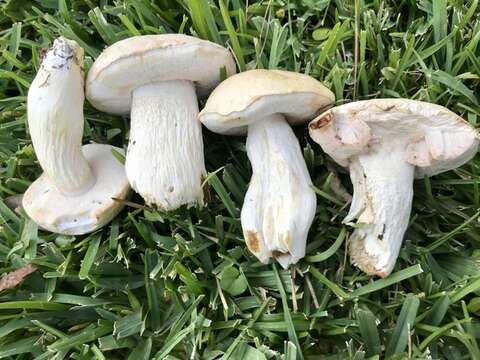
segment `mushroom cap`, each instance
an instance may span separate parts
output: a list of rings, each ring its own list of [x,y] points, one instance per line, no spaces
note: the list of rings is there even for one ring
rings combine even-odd
[[[267,70],[259,69],[239,73],[225,80],[213,91],[199,117],[200,121],[210,130],[217,133],[235,135],[246,134],[248,125],[256,121],[273,114],[282,114],[291,125],[301,124],[308,121],[321,111],[333,106],[335,99],[333,93],[321,83],[310,76],[293,72],[277,70]]]
[[[130,189],[123,164],[113,156],[112,149],[122,152],[123,150],[107,145],[89,144],[82,147],[83,152],[96,179],[96,183],[86,192],[76,195],[65,195],[58,191],[44,173],[28,188],[23,197],[23,206],[28,216],[42,228],[52,232],[69,235],[81,235],[96,230],[111,221],[123,208],[124,204],[111,198],[124,199],[129,195]]]
[[[354,102],[332,108],[315,118],[309,125],[310,136],[338,163],[344,166],[348,166],[350,157],[373,151],[380,146],[403,146],[405,150],[405,161],[415,166],[415,177],[420,178],[435,175],[459,167],[473,157],[478,150],[480,136],[476,129],[458,115],[442,106],[425,102],[406,99],[374,99]]]
[[[121,115],[130,113],[132,93],[136,88],[146,84],[163,81],[184,80],[195,82],[200,95],[207,93],[220,82],[221,69],[225,67],[227,75],[235,73],[235,64],[231,53],[225,48],[217,44],[190,36],[179,34],[164,34],[160,35],[147,35],[128,38],[120,41],[105,49],[90,68],[87,78],[86,87],[86,96],[93,106],[102,111]]]

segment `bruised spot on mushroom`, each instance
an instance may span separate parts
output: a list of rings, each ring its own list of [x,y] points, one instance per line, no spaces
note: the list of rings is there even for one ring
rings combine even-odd
[[[259,252],[260,249],[258,236],[256,232],[255,231],[247,230],[245,233],[246,237],[247,245],[250,250],[255,253],[258,252]]]
[[[389,274],[389,272],[388,272],[383,269],[376,269],[376,273],[375,275],[379,276],[381,278],[386,278]]]
[[[168,189],[169,192],[173,192],[174,190],[174,186],[169,186]]]
[[[327,113],[316,121],[310,123],[309,127],[314,130],[321,129],[327,126],[331,123],[332,119],[332,115],[329,113]]]
[[[291,255],[290,254],[289,252],[283,252],[276,250],[274,251],[272,251],[272,257],[277,258],[287,255]]]

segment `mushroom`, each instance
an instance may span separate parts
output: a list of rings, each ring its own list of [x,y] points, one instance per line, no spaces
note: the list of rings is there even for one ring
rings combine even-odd
[[[357,218],[357,224],[350,239],[349,251],[352,263],[368,274],[386,277],[393,270],[408,223],[412,205],[414,179],[433,175],[459,167],[473,157],[478,150],[479,136],[475,129],[457,115],[442,106],[408,99],[377,99],[355,102],[333,108],[317,117],[309,125],[310,135],[337,163],[349,169],[354,191],[351,208],[344,222],[350,223]]]
[[[137,36],[120,41],[105,49],[92,66],[87,77],[86,92],[88,100],[99,110],[120,115],[130,114],[131,120],[130,134],[125,166],[128,179],[133,189],[139,193],[149,205],[154,204],[164,211],[171,211],[185,204],[190,206],[203,203],[203,194],[202,183],[206,173],[204,159],[201,126],[197,119],[198,109],[196,90],[202,95],[207,94],[220,80],[222,68],[227,75],[235,73],[235,64],[229,51],[216,44],[189,36],[178,34]]]
[[[316,196],[311,187],[311,180],[297,139],[290,126],[303,123],[311,119],[320,111],[333,106],[334,95],[318,81],[306,75],[291,72],[275,70],[252,70],[235,75],[224,81],[213,91],[199,117],[201,122],[212,131],[223,134],[240,135],[248,132],[246,146],[253,173],[241,213],[241,222],[246,243],[249,249],[261,262],[266,263],[272,256],[285,268],[297,262],[305,253],[307,235],[315,214],[316,206]]]
[[[125,199],[129,192],[129,186],[123,166],[113,155],[112,150],[123,151],[110,145],[92,144],[81,146],[84,125],[83,108],[84,99],[83,50],[76,42],[59,37],[45,54],[38,72],[30,87],[27,100],[28,108],[28,124],[34,148],[39,162],[44,172],[27,190],[23,197],[23,206],[27,214],[41,227],[52,232],[71,235],[80,235],[96,230],[110,221],[122,208],[122,204],[112,198]]]

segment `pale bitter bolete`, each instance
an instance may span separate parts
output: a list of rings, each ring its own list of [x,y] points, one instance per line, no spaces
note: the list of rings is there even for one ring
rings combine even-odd
[[[197,93],[206,94],[220,82],[222,68],[229,75],[235,73],[235,64],[229,51],[219,45],[189,36],[178,34],[165,34],[132,37],[118,42],[104,50],[90,69],[87,80],[86,91],[88,100],[98,109],[110,113],[122,115],[130,114],[131,120],[130,136],[125,165],[127,176],[133,188],[143,197],[147,204],[154,204],[166,211],[174,210],[184,204],[188,205],[203,204],[203,194],[202,183],[206,172],[204,161],[201,125],[197,118],[198,112]]]
[[[109,145],[89,144],[82,147],[82,139],[84,123],[83,111],[84,95],[83,50],[76,42],[60,37],[46,53],[43,59],[39,70],[29,89],[27,101],[29,130],[38,160],[44,172],[27,190],[23,197],[23,206],[27,214],[41,227],[52,232],[73,235],[83,234],[96,230],[110,221],[123,207],[121,203],[111,198],[125,199],[129,192],[129,186],[123,165],[113,155],[112,150],[123,151]]]
[[[244,235],[248,248],[261,261],[265,263],[273,256],[284,268],[297,262],[305,253],[307,235],[315,214],[316,206],[316,196],[311,187],[311,180],[298,142],[290,125],[302,124],[313,118],[320,111],[331,107],[334,102],[334,94],[316,80],[306,75],[291,72],[275,70],[251,70],[233,76],[223,82],[213,91],[199,117],[201,122],[212,131],[223,134],[240,135],[248,133],[246,145],[253,172],[241,213],[241,221]]]
[[[408,225],[412,204],[414,179],[433,175],[459,167],[473,157],[478,150],[479,136],[476,130],[456,114],[441,106],[424,102],[402,99],[377,99],[355,102],[333,108],[317,117],[309,125],[310,135],[337,163],[349,169],[354,191],[351,208],[344,222],[349,224],[356,218],[358,223],[350,238],[349,250],[352,263],[368,274],[384,277],[389,275],[393,269],[398,256],[403,237]]]

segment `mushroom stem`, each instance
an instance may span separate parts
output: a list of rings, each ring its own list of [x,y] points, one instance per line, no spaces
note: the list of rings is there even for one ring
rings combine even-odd
[[[241,221],[244,235],[248,248],[265,264],[273,256],[285,268],[295,263],[304,256],[308,231],[315,215],[316,205],[316,197],[311,187],[311,180],[297,139],[290,126],[282,115],[276,114],[259,120],[248,126],[247,153],[251,163],[253,173],[241,213]]]
[[[354,193],[350,211],[344,222],[350,222],[356,218],[358,226],[351,235],[349,250],[352,263],[368,274],[383,277],[388,276],[393,269],[397,258],[404,234],[407,228],[412,205],[413,191],[414,167],[405,161],[404,147],[399,146],[390,148],[378,148],[366,154],[353,158],[350,164],[350,172],[354,189]]]
[[[134,90],[132,100],[130,137],[125,166],[128,179],[131,185],[145,200],[147,204],[155,204],[165,211],[173,210],[184,204],[193,205],[197,203],[203,205],[203,191],[201,185],[206,172],[204,163],[203,144],[201,125],[197,118],[198,112],[198,107],[194,84],[188,81],[165,81],[145,85]]]
[[[84,93],[83,89],[84,83],[81,67],[81,61],[83,61],[83,51],[76,43],[59,37],[54,43],[53,47],[45,55],[38,73],[31,85],[28,95],[28,120],[30,133],[37,157],[42,168],[49,180],[60,193],[67,195],[75,195],[83,193],[93,186],[95,182],[95,178],[82,151],[82,139],[84,123],[83,113]],[[76,62],[73,66],[71,62]]]

